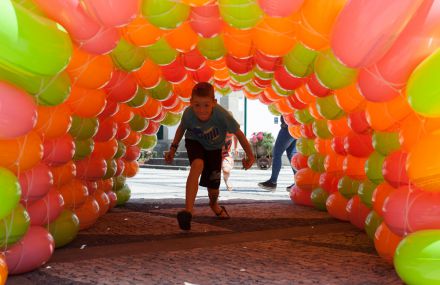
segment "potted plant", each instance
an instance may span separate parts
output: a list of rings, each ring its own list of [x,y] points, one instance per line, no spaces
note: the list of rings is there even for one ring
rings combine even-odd
[[[271,133],[267,132],[255,132],[251,134],[250,142],[252,146],[253,146],[256,157],[270,156],[271,155],[274,141],[274,138]]]

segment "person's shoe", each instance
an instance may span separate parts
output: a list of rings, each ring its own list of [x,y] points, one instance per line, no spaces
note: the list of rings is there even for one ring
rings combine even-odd
[[[286,187],[286,191],[289,192],[291,192],[291,188],[296,184],[295,183],[291,184],[291,185]]]
[[[264,181],[266,182],[262,182],[258,183],[258,186],[263,189],[274,192],[275,191],[276,191],[277,184],[269,181]]]
[[[179,226],[182,230],[189,231],[191,228],[191,224],[192,214],[189,212],[184,210],[179,212],[178,211],[177,218]]]

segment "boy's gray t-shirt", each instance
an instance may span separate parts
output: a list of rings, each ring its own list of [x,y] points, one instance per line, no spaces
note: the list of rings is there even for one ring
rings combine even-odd
[[[181,121],[182,127],[186,130],[185,134],[185,138],[195,140],[201,143],[206,150],[212,150],[221,149],[225,141],[227,131],[228,133],[234,133],[239,130],[240,126],[230,113],[222,107],[216,104],[211,115],[210,119],[204,122],[198,120],[191,106],[184,111]]]

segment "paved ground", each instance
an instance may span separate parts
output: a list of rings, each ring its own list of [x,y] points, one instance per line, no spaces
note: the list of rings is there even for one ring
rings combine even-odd
[[[31,273],[10,277],[7,284],[166,284],[373,284],[402,284],[391,266],[378,257],[371,242],[366,235],[347,223],[343,223],[332,218],[327,213],[292,204],[284,187],[290,184],[292,177],[289,169],[283,169],[280,178],[278,191],[273,193],[257,189],[256,182],[265,180],[271,172],[260,170],[234,170],[231,180],[236,189],[229,193],[222,184],[221,200],[232,217],[230,220],[217,220],[208,208],[206,191],[202,188],[199,192],[192,232],[184,233],[178,229],[175,214],[183,205],[186,171],[142,169],[137,177],[129,181],[133,199],[123,207],[116,208],[100,219],[93,228],[81,232],[72,243],[56,251],[49,263]]]

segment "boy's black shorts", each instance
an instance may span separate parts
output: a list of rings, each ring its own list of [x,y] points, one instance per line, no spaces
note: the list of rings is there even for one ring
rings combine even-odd
[[[221,172],[222,160],[222,149],[214,150],[206,150],[198,141],[187,139],[185,139],[185,145],[190,163],[190,164],[196,159],[202,159],[204,162],[204,168],[200,180],[199,185],[205,187],[213,189],[219,189],[220,185]]]

